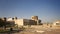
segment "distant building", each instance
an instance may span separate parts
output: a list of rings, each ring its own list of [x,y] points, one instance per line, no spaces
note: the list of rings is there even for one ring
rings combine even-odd
[[[52,24],[55,25],[59,25],[60,27],[60,20],[56,21]]]
[[[37,25],[37,24],[34,20],[26,19],[17,19],[16,21],[15,19],[15,24],[22,25],[20,26],[31,25]]]
[[[6,22],[10,24],[10,26],[14,26],[15,25],[15,21],[12,19],[14,18],[8,17],[6,21],[8,21]]]
[[[38,16],[32,16],[31,19],[35,21],[36,21],[37,25],[43,24],[40,22],[42,21],[38,19]]]
[[[13,21],[7,21],[8,25],[5,26],[14,26],[15,24],[15,22]]]
[[[8,18],[7,21],[14,21],[16,25],[17,24],[19,26],[31,25],[41,25],[42,23],[40,22],[42,21],[38,19],[38,16],[32,16],[31,19],[19,19],[16,17],[12,18]]]
[[[15,22],[11,19],[13,18],[9,18],[3,17],[4,18],[0,18],[1,19],[2,19],[6,27],[9,26],[14,26],[15,24]]]
[[[9,17],[8,19],[7,17],[7,21],[13,21],[13,18]]]
[[[31,19],[34,20],[38,20],[38,16],[32,16]]]

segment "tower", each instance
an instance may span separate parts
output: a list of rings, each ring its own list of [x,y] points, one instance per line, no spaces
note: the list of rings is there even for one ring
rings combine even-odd
[[[32,16],[31,19],[34,20],[38,20],[38,16]]]

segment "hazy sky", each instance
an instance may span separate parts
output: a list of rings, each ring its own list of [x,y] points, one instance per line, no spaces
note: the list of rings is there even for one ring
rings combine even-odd
[[[35,16],[35,15],[39,17],[39,19],[40,19],[44,22],[50,22],[51,20],[51,22],[55,20],[59,20],[60,18],[60,0],[0,0],[0,17],[14,17],[15,16],[19,18],[29,18],[30,20],[31,16]]]

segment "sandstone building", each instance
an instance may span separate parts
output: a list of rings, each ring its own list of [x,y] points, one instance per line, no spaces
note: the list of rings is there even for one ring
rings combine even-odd
[[[32,16],[31,19],[18,19],[17,17],[11,18],[12,17],[7,18],[6,22],[7,21],[13,22],[19,26],[31,25],[40,25],[41,24],[41,20],[38,19],[38,16]],[[11,24],[13,24],[12,22]]]

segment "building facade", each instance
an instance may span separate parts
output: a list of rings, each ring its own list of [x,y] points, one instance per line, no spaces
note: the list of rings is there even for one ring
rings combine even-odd
[[[27,19],[17,19],[16,21],[15,19],[15,24],[18,24],[20,26],[31,25],[37,25],[37,22],[33,20]]]
[[[38,16],[32,16],[31,19],[19,19],[16,17],[12,18],[8,18],[7,21],[14,21],[16,25],[17,24],[19,26],[31,25],[40,25],[41,24],[41,20],[38,19]]]

